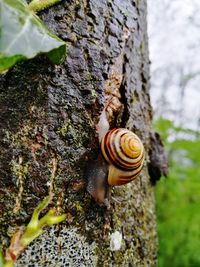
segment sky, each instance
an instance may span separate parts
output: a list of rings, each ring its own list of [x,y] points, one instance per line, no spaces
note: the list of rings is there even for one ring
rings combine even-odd
[[[163,116],[174,121],[176,125],[197,130],[199,130],[200,112],[200,25],[200,0],[147,0],[148,4],[148,22],[149,44],[151,67],[151,98],[155,116]]]

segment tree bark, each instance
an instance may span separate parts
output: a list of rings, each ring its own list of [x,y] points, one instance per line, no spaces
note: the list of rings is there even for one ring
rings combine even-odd
[[[155,266],[156,262],[157,244],[153,189],[150,182],[147,165],[150,142],[152,112],[149,95],[149,65],[146,17],[147,9],[146,0],[106,0],[85,0],[77,1],[62,1],[64,2],[39,13],[44,22],[68,44],[68,53],[63,65],[55,66],[42,56],[36,59],[21,63],[0,77],[0,231],[2,244],[8,246],[9,237],[18,226],[28,222],[35,206],[52,190],[54,194],[52,206],[56,205],[61,212],[67,213],[67,219],[64,223],[47,229],[23,254],[15,266]],[[97,124],[110,95],[117,98],[119,109],[111,114],[111,127],[125,127],[134,131],[142,139],[146,153],[146,163],[140,177],[125,186],[113,188],[110,209],[97,204],[86,190],[85,169],[91,159],[95,159],[100,151],[97,130]],[[116,251],[112,251],[111,241],[118,241],[120,248]],[[113,234],[117,231],[122,235],[122,242]]]

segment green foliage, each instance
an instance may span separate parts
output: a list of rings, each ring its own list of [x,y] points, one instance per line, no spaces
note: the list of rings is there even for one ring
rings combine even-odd
[[[200,266],[200,255],[199,251],[200,245],[200,211],[200,170],[199,166],[200,152],[200,141],[198,133],[194,131],[186,129],[182,129],[174,126],[172,122],[161,118],[155,123],[155,127],[161,134],[163,138],[169,154],[170,172],[168,179],[162,179],[156,186],[157,217],[158,221],[159,247],[159,267],[166,267],[170,266],[177,267],[195,267]]]
[[[58,64],[62,62],[66,53],[66,46],[65,42],[60,39],[49,30],[43,23],[29,8],[25,0],[1,0],[0,3],[0,73],[10,68],[19,61],[32,58],[41,53],[46,53],[47,55],[53,63]]]

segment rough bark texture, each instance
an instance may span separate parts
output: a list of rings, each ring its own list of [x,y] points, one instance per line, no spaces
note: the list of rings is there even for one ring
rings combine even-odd
[[[89,160],[97,158],[99,147],[96,126],[106,101],[106,92],[120,74],[123,81],[116,84],[122,97],[118,99],[125,108],[121,110],[120,118],[111,123],[131,129],[140,136],[145,146],[147,164],[150,145],[151,122],[152,116],[149,95],[149,64],[146,19],[146,0],[85,0],[77,1],[65,1],[39,14],[45,23],[68,44],[68,54],[64,63],[60,66],[53,66],[43,57],[19,64],[0,78],[0,228],[2,243],[7,246],[11,234],[16,227],[29,221],[34,208],[47,194],[52,184],[55,195],[53,205],[58,205],[60,210],[68,214],[68,220],[62,224],[47,230],[23,255],[15,266],[156,266],[156,233],[153,189],[150,183],[147,166],[144,167],[140,177],[130,184],[112,190],[111,208],[107,210],[105,206],[99,206],[86,191],[84,172]],[[111,234],[117,231],[122,232],[122,242],[120,250],[111,252],[110,245]]]

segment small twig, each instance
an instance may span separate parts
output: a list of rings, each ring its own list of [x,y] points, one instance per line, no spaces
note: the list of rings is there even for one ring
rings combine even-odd
[[[39,220],[39,216],[42,210],[45,209],[50,202],[52,198],[52,196],[48,196],[36,207],[33,213],[30,221],[26,228],[24,230],[24,227],[20,227],[17,231],[13,236],[11,240],[9,248],[6,249],[5,253],[5,257],[3,257],[3,255],[1,251],[0,252],[0,267],[13,267],[17,259],[20,255],[30,243],[40,235],[43,233],[43,229],[45,226],[49,226],[60,223],[66,219],[66,214],[58,215],[56,215],[56,211],[55,209],[51,209],[40,219]]]

